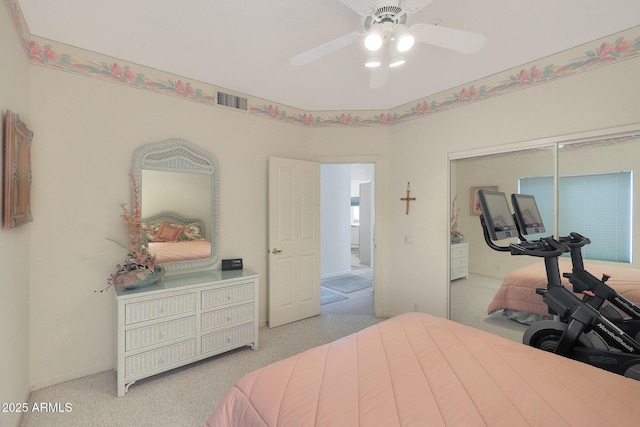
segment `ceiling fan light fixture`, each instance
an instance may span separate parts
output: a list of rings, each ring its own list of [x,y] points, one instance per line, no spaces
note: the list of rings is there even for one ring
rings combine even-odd
[[[382,46],[383,42],[382,36],[376,31],[372,29],[365,38],[364,43],[366,48],[370,51],[375,51],[379,50]]]
[[[395,33],[396,44],[396,48],[398,52],[405,52],[409,50],[414,46],[415,40],[414,36],[409,33],[404,25],[397,25]]]
[[[394,68],[402,65],[406,62],[403,56],[401,55],[397,55],[393,57],[392,57],[390,62],[389,65],[390,68]]]
[[[381,61],[379,57],[374,55],[369,57],[368,57],[365,63],[365,66],[368,68],[375,68],[380,66],[381,65]]]
[[[411,35],[409,34],[405,34],[399,38],[397,42],[396,49],[400,52],[405,52],[411,49],[413,46],[415,42],[415,38]]]

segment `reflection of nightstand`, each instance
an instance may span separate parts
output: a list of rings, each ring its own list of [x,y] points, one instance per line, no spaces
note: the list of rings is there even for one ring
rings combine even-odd
[[[458,279],[463,277],[468,279],[468,257],[469,243],[460,243],[456,244],[451,244],[451,275],[450,279],[453,280]]]

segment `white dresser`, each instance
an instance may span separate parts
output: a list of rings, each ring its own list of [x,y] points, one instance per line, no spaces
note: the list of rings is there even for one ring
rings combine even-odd
[[[201,272],[167,277],[161,282],[144,288],[127,290],[116,287],[116,317],[117,323],[116,354],[117,394],[122,397],[135,381],[218,354],[240,347],[249,346],[254,349],[258,348],[258,297],[259,275],[247,270],[237,270],[231,271],[212,270]]]
[[[469,243],[459,243],[455,244],[451,244],[451,264],[450,279],[455,280],[461,278],[468,278],[468,265],[469,247]]]

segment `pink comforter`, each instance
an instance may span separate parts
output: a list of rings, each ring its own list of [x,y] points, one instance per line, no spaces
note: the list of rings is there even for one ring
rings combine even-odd
[[[504,309],[542,315],[548,314],[548,307],[544,303],[541,296],[535,293],[536,288],[546,288],[547,282],[545,267],[543,262],[537,262],[528,266],[515,270],[506,276],[501,286],[496,293],[487,310],[488,314]],[[597,264],[587,264],[584,268],[599,279],[606,273],[612,277],[606,283],[619,293],[636,304],[640,306],[640,270]],[[571,261],[565,258],[559,258],[560,273],[570,272],[572,268]],[[564,276],[561,281],[571,290],[572,286]]]
[[[453,426],[467,427],[480,426],[599,426],[640,426],[640,383],[575,361],[542,351],[454,322],[424,314],[410,313],[393,318],[331,343],[304,352],[248,374],[239,380],[207,420],[205,427],[297,427],[320,426],[334,427]]]
[[[204,240],[187,240],[189,241],[169,242],[149,242],[149,252],[156,255],[156,262],[161,263],[181,261],[209,258],[211,251],[211,242]]]

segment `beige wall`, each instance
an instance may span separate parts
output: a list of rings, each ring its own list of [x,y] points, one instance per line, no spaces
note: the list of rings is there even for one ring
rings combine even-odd
[[[32,223],[14,229],[0,229],[0,348],[0,402],[24,402],[28,396],[30,383],[29,378],[29,270],[30,238],[32,230]],[[29,64],[19,39],[5,7],[0,4],[0,82],[0,110],[2,118],[1,132],[4,136],[4,118],[7,109],[19,115],[21,120],[28,124],[32,122],[29,106]],[[17,425],[20,414],[0,412],[0,425],[10,426]],[[0,173],[3,173],[3,165],[0,164]],[[36,136],[34,146],[39,143]]]
[[[260,273],[262,280],[260,291],[260,321],[264,324],[266,317],[266,191],[267,159],[270,155],[305,158],[304,129],[254,117],[242,112],[198,104],[34,66],[31,71],[33,128],[41,137],[33,155],[34,171],[33,206],[38,216],[33,225],[34,244],[32,249],[31,306],[31,350],[32,384],[36,388],[77,376],[112,368],[114,349],[113,291],[101,294],[93,292],[104,287],[105,280],[125,254],[120,247],[104,238],[111,237],[126,241],[125,230],[119,218],[119,203],[130,201],[128,175],[133,151],[142,144],[178,137],[185,139],[209,151],[216,156],[220,164],[220,254],[222,258],[243,257],[246,267]]]
[[[35,241],[32,257],[36,262],[32,271],[31,322],[31,363],[33,388],[39,388],[71,378],[111,368],[113,363],[114,343],[113,295],[96,293],[124,255],[123,250],[104,237],[126,241],[118,204],[129,200],[129,170],[133,151],[141,144],[177,137],[183,138],[206,149],[216,156],[220,164],[220,254],[222,258],[243,257],[245,266],[261,274],[260,299],[260,323],[266,323],[267,280],[266,257],[267,158],[271,156],[308,159],[330,155],[332,159],[347,162],[370,159],[380,162],[379,172],[383,174],[388,135],[387,128],[326,129],[311,130],[267,120],[221,107],[202,105],[34,66],[31,71],[34,132],[45,136],[33,155],[34,168],[37,172],[32,193],[34,212],[41,213],[33,226]]]
[[[26,118],[35,134],[33,203],[35,223],[0,233],[2,316],[8,319],[10,330],[2,329],[2,343],[12,342],[12,353],[0,355],[12,381],[7,400],[23,400],[27,385],[37,388],[113,367],[114,314],[112,293],[96,293],[125,254],[105,237],[125,238],[118,204],[129,200],[128,172],[133,151],[140,145],[179,136],[210,151],[220,162],[221,193],[220,197],[221,257],[243,257],[247,267],[260,273],[260,322],[266,321],[267,158],[277,156],[343,163],[370,161],[376,165],[376,310],[387,317],[414,309],[446,317],[448,309],[448,277],[449,153],[638,122],[640,110],[637,100],[640,90],[635,81],[640,69],[638,58],[390,127],[309,129],[277,122],[220,107],[203,105],[28,64],[3,8],[0,19],[3,76],[0,80],[0,103],[7,103]],[[400,198],[405,195],[407,181],[411,181],[412,195],[416,197],[407,216]],[[414,242],[406,245],[405,235]]]
[[[632,124],[639,122],[640,106],[635,100],[640,96],[640,86],[634,83],[640,70],[640,60],[629,61],[593,70],[553,82],[440,113],[391,128],[389,152],[389,187],[392,191],[389,201],[389,244],[387,248],[391,291],[386,305],[392,314],[414,309],[417,303],[419,310],[445,316],[447,312],[447,275],[449,207],[449,168],[448,153],[530,141],[548,137]],[[398,200],[404,193],[407,181],[411,181],[411,189],[417,200],[412,204],[410,216],[404,215],[404,205]],[[406,235],[413,235],[413,244],[407,245],[402,238]]]
[[[184,138],[213,152],[221,164],[221,257],[244,257],[246,266],[261,274],[260,321],[266,321],[266,170],[268,155],[318,160],[322,162],[374,160],[378,163],[378,191],[376,273],[379,286],[375,301],[378,312],[387,316],[417,309],[445,317],[448,310],[447,266],[448,228],[448,153],[458,151],[592,129],[632,123],[639,110],[631,100],[629,82],[638,71],[640,61],[629,61],[389,128],[307,129],[265,120],[239,112],[192,103],[35,66],[31,70],[33,128],[42,137],[34,157],[37,182],[34,186],[34,212],[41,214],[32,226],[31,345],[32,386],[39,387],[77,376],[111,368],[113,361],[113,295],[95,293],[123,255],[120,249],[103,238],[125,230],[120,224],[118,203],[128,200],[128,176],[131,154],[138,145],[174,137]],[[590,108],[591,88],[600,85],[609,80],[609,91],[600,94],[600,103],[609,104],[606,109]],[[415,198],[408,216],[400,199],[404,195],[409,180]],[[410,236],[414,243],[405,245],[403,236]]]

